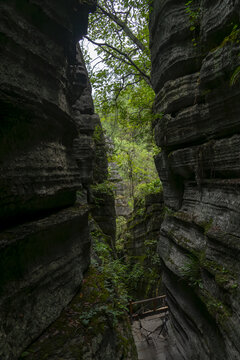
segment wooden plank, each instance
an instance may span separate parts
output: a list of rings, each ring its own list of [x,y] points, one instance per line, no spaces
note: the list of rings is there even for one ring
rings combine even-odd
[[[133,302],[131,302],[132,305],[136,304],[140,304],[153,301],[155,300],[162,299],[166,298],[166,295],[161,295],[163,296],[160,296],[153,298],[142,300],[137,301]]]
[[[155,310],[149,310],[143,313],[138,314],[134,314],[133,313],[132,318],[140,317],[141,318],[146,317],[151,315],[160,313],[168,311],[168,306],[163,306],[165,307],[158,308]]]

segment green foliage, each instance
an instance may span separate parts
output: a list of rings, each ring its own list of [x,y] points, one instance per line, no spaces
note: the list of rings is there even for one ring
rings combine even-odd
[[[228,269],[218,263],[211,260],[206,260],[204,259],[203,263],[203,267],[209,272],[213,275],[214,275],[216,283],[221,287],[227,290],[233,291],[238,288],[238,285],[236,275]]]
[[[125,246],[126,240],[125,240],[128,235],[127,230],[127,220],[126,218],[122,216],[118,216],[116,219],[116,250],[120,258],[122,256],[125,250]]]
[[[210,229],[211,229],[213,222],[213,218],[211,218],[203,222],[199,222],[199,224],[204,230],[204,234],[205,236]]]
[[[118,165],[118,170],[123,180],[126,187],[126,196],[129,200],[129,205],[133,207],[133,198],[147,194],[150,192],[158,192],[161,187],[157,172],[155,166],[153,158],[155,148],[151,136],[149,136],[150,132],[149,126],[146,126],[144,136],[142,133],[141,129],[134,127],[131,122],[122,121],[116,122],[114,120],[114,116],[110,115],[102,118],[102,123],[107,135],[111,138],[114,144],[114,148],[109,157],[109,162],[113,162]]]
[[[103,136],[104,132],[101,126],[99,125],[97,125],[94,130],[93,137],[93,141],[94,139],[95,143],[98,143],[103,141]]]
[[[149,261],[147,262],[152,264],[150,265],[156,266],[160,266],[160,258],[157,252],[157,247],[158,241],[155,239],[149,239],[144,241],[144,245],[146,249],[146,259]]]
[[[147,139],[147,132],[151,135],[151,123],[160,115],[154,115],[152,109],[155,96],[154,92],[151,87],[142,82],[139,83],[130,85],[120,93],[114,101],[103,102],[95,93],[94,99],[97,112],[101,114],[101,119],[108,123],[111,122],[114,124],[110,127],[113,134],[120,128],[125,130],[126,133],[131,133],[139,139],[142,138]]]
[[[151,125],[160,115],[153,114],[153,104],[155,96],[149,80],[150,72],[150,59],[149,44],[148,21],[150,4],[150,0],[142,0],[137,2],[132,0],[99,0],[96,13],[90,17],[88,41],[98,43],[95,47],[97,55],[91,55],[86,46],[82,46],[94,91],[94,101],[96,110],[100,115],[102,124],[107,135],[113,140],[115,149],[109,156],[109,162],[114,162],[118,165],[120,173],[127,187],[130,207],[133,203],[133,199],[138,193],[138,185],[153,182],[158,178],[152,156],[160,151],[154,144],[151,132]],[[94,136],[97,140],[101,139],[101,130],[95,129]],[[141,187],[140,191],[144,191]]]
[[[144,290],[146,296],[151,296],[150,292],[153,288],[156,290],[160,277],[159,265],[160,261],[156,252],[157,240],[146,240],[146,254],[141,257],[135,257],[123,256],[123,250],[126,245],[126,238],[120,240],[121,242],[119,247],[119,240],[117,241],[116,248],[120,256],[115,257],[111,248],[108,244],[108,240],[104,234],[99,229],[90,233],[93,239],[93,250],[95,254],[97,254],[99,261],[95,259],[92,263],[93,269],[100,275],[103,280],[103,286],[107,294],[107,303],[111,304],[106,307],[102,304],[98,307],[95,306],[90,312],[89,310],[82,314],[81,318],[86,324],[86,325],[90,323],[91,319],[97,316],[102,312],[111,318],[115,325],[116,323],[117,325],[118,317],[124,314],[128,307],[129,299],[135,297],[138,293],[140,289]]]
[[[162,190],[162,186],[161,182],[159,178],[157,178],[147,183],[141,183],[137,185],[136,192],[136,197],[143,198],[147,195],[151,194],[155,194],[161,192]]]
[[[168,215],[169,216],[174,216],[175,213],[172,209],[167,207],[166,205],[163,210],[163,213]]]
[[[198,257],[193,256],[195,255],[190,254],[188,255],[189,261],[185,263],[183,267],[181,269],[182,276],[188,281],[189,285],[194,287],[199,286],[200,288],[202,287],[201,272],[201,263]]]
[[[93,317],[103,313],[110,317],[115,325],[118,323],[118,317],[123,315],[127,308],[129,298],[125,284],[126,270],[126,265],[119,259],[115,259],[112,248],[108,245],[108,240],[99,227],[96,231],[90,232],[93,240],[93,250],[100,261],[93,259],[92,265],[102,279],[104,291],[107,294],[106,299],[106,304],[101,304],[97,308],[96,305],[92,311],[81,314],[87,326],[92,317]]]
[[[160,259],[157,253],[156,246],[157,248],[157,241],[153,240],[145,240],[145,248],[146,252],[145,255],[133,257],[127,257],[127,262],[131,264],[128,268],[128,274],[127,281],[128,291],[131,297],[138,299],[139,297],[143,298],[147,298],[159,295],[161,284],[161,276]]]
[[[194,9],[193,10],[194,1],[196,0],[191,0],[186,3],[185,4],[185,10],[189,18],[190,26],[190,31],[194,33],[194,37],[192,39],[193,45],[196,46],[197,46],[196,32],[197,27],[199,23],[200,15],[200,8]]]
[[[85,45],[83,49],[85,57],[90,74],[92,83],[97,97],[101,103],[108,103],[117,98],[120,92],[133,84],[137,84],[141,82],[146,82],[150,85],[150,60],[148,23],[149,9],[149,0],[134,1],[130,0],[99,0],[96,12],[90,16],[88,34],[86,38],[95,48],[96,53],[95,59],[90,57]]]
[[[136,262],[130,270],[130,271],[127,278],[128,282],[128,287],[130,291],[131,292],[139,287],[140,282],[144,275],[145,270],[143,264],[139,262]]]
[[[106,180],[103,182],[98,184],[92,185],[91,184],[91,189],[92,189],[94,193],[98,193],[103,194],[112,195],[115,188],[114,184],[111,182],[107,180]]]
[[[96,332],[100,331],[99,326],[104,327],[104,322],[108,319],[112,326],[116,327],[120,319],[126,311],[126,307],[121,296],[119,294],[114,286],[114,284],[106,271],[104,267],[98,266],[95,265],[91,267],[88,275],[86,283],[84,283],[82,290],[82,294],[86,293],[84,297],[86,301],[84,305],[85,305],[80,314],[79,319],[82,325],[86,327],[87,329],[92,328]]]

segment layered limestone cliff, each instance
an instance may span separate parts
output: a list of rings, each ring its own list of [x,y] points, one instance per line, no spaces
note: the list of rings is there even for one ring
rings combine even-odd
[[[135,201],[134,208],[133,212],[129,216],[127,224],[127,230],[129,233],[129,240],[127,244],[127,255],[136,257],[139,256],[145,256],[148,245],[144,244],[148,241],[157,240],[159,236],[159,231],[164,215],[163,202],[163,198],[162,193],[155,193],[147,195],[142,201]]]
[[[133,212],[129,216],[128,220],[122,234],[118,236],[125,238],[124,254],[127,263],[131,264],[132,271],[136,277],[135,279],[133,274],[133,279],[130,292],[133,299],[136,300],[153,297],[158,295],[162,292],[161,269],[159,257],[156,252],[160,229],[161,224],[163,220],[165,211],[164,209],[162,192],[147,194],[143,199],[135,200]]]
[[[35,342],[25,349],[21,355],[20,359],[31,360],[57,359],[86,360],[90,359],[101,360],[123,359],[130,360],[137,359],[136,351],[131,331],[130,322],[126,313],[121,311],[118,289],[114,280],[116,276],[114,267],[115,253],[115,239],[116,221],[114,195],[107,181],[108,173],[106,146],[101,127],[100,121],[97,120],[93,137],[94,141],[93,183],[89,188],[87,192],[83,189],[77,192],[78,201],[85,202],[88,197],[89,209],[89,228],[91,243],[91,265],[84,277],[83,284],[74,298],[64,309],[59,316]]]
[[[169,358],[176,359],[238,359],[240,355],[239,331],[240,327],[239,281],[240,271],[239,261],[240,239],[240,135],[240,26],[240,0],[189,1],[183,0],[154,0],[150,24],[152,64],[152,82],[156,95],[155,108],[160,117],[155,123],[156,144],[163,150],[156,158],[156,165],[163,184],[165,205],[169,209],[161,228],[159,251],[164,269],[164,278],[171,315],[171,333],[175,340]]]
[[[82,190],[92,179],[93,145],[92,135],[97,120],[94,112],[90,88],[78,41],[87,29],[88,15],[95,7],[94,1],[50,1],[46,0],[16,1],[8,0],[1,3],[0,39],[1,59],[0,69],[1,73],[0,98],[2,112],[0,134],[0,275],[0,359],[17,359],[22,350],[31,342],[55,319],[76,293],[82,281],[83,273],[88,267],[90,259],[90,242],[88,234],[88,210],[86,204],[76,201],[76,190]]]

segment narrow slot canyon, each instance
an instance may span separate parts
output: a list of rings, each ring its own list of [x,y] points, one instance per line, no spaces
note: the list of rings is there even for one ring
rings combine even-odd
[[[0,96],[1,112],[0,135],[0,360],[240,360],[240,74],[240,0],[8,0],[1,0],[0,5]]]

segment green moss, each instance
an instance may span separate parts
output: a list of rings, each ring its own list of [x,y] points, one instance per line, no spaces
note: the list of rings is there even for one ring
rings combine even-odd
[[[211,228],[213,224],[213,218],[210,218],[210,219],[203,221],[199,221],[198,219],[194,219],[194,221],[197,225],[203,229],[204,235],[208,234],[207,233]]]
[[[213,222],[213,219],[209,219],[211,220],[201,223],[200,225],[204,230],[204,235],[206,235],[208,231],[209,231],[212,226]]]
[[[163,210],[163,214],[166,215],[170,216],[174,216],[175,213],[172,209],[165,206]]]
[[[126,335],[132,332],[131,327],[131,326],[129,321],[125,321],[124,325],[125,331],[124,333],[122,332],[120,328],[118,328],[116,332],[118,341],[117,344],[117,352],[118,354],[121,353],[123,359],[128,359],[137,360],[138,358],[137,352],[135,347],[133,347],[132,340],[133,339]]]
[[[99,342],[108,340],[108,333],[110,329],[117,345],[122,352],[129,351],[134,347],[131,333],[124,328],[128,321],[124,311],[119,311],[119,300],[117,294],[114,294],[111,285],[106,282],[106,277],[104,273],[99,271],[95,268],[91,267],[84,281],[80,292],[63,312],[59,318],[53,323],[40,339],[21,355],[21,359],[36,360],[34,359],[43,360],[57,354],[60,349],[61,351],[59,358],[68,354],[77,358],[81,359],[83,355],[92,350],[93,340]],[[120,333],[119,326],[123,329],[124,336]],[[123,349],[126,344],[127,349]]]
[[[205,268],[209,270],[210,273],[215,274],[217,272],[219,272],[223,274],[229,273],[229,271],[223,266],[214,261],[210,260],[205,260],[203,265],[204,265]]]
[[[132,230],[139,225],[145,222],[147,220],[144,218],[143,218],[139,219],[139,220],[134,222],[132,225],[128,227],[128,230]]]
[[[224,38],[219,45],[211,50],[211,52],[213,52],[224,47],[225,46],[229,44],[232,44],[239,43],[240,39],[240,29],[238,24],[232,25],[233,26],[230,33],[226,36]]]
[[[192,222],[192,216],[189,214],[185,212],[179,211],[174,213],[174,217],[176,217],[176,218],[181,220],[185,222]]]
[[[203,290],[200,296],[200,297],[202,301],[206,306],[208,311],[216,320],[216,322],[222,325],[232,316],[232,312],[228,306],[218,299],[212,296],[208,291],[204,290]]]
[[[223,40],[219,47],[222,47],[229,43],[239,43],[240,37],[240,30],[239,25],[235,24],[232,29],[231,33],[223,39]]]
[[[169,256],[167,260],[170,264],[174,265],[175,265],[175,264],[171,258]]]
[[[216,262],[208,260],[204,260],[203,263],[203,267],[209,271],[212,275],[214,275],[216,283],[221,287],[227,290],[231,291],[235,290],[238,286],[237,280],[235,275],[228,269],[221,265]]]
[[[204,96],[210,95],[209,94],[213,91],[211,89],[207,89],[203,91],[202,91],[201,95]]]
[[[191,241],[189,239],[183,236],[182,236],[178,238],[178,244],[182,246],[191,251],[191,245],[190,247]]]

